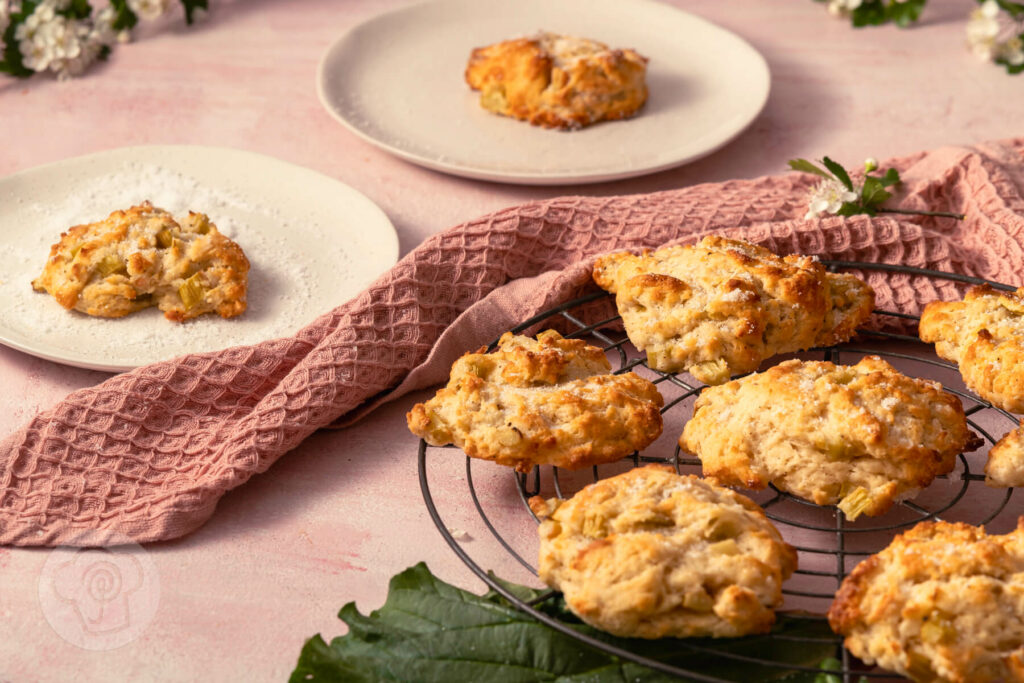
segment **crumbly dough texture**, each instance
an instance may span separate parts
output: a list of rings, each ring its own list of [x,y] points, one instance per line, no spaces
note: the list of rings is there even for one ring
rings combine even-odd
[[[815,258],[795,255],[780,257],[757,245],[711,235],[695,245],[667,247],[638,256],[624,251],[597,258],[592,273],[597,285],[616,294],[616,304],[631,342],[639,349],[646,351],[649,366],[668,372],[687,371],[707,384],[721,384],[734,374],[755,371],[762,361],[774,355],[843,342],[871,315],[875,295],[868,285],[852,275],[829,273]]]
[[[509,40],[473,50],[464,76],[470,87],[481,92],[480,103],[484,109],[549,128],[576,129],[604,120],[622,119],[633,116],[645,103],[648,93],[645,81],[647,59],[630,49],[611,49],[603,43],[576,37],[543,32],[534,36]]]
[[[985,468],[985,483],[995,488],[1018,487],[1024,486],[1024,419],[1022,419],[1019,426],[1002,437],[993,447],[990,451]]]
[[[539,577],[548,585],[563,592],[568,607],[587,624],[618,636],[648,638],[709,636],[731,637],[768,631],[774,622],[774,609],[782,604],[781,585],[796,568],[797,556],[757,505],[744,496],[691,475],[679,476],[667,465],[649,465],[588,485],[569,500],[532,498],[531,507],[543,521],[540,526]]]
[[[618,460],[652,443],[661,434],[663,398],[651,382],[633,373],[614,375],[603,351],[578,339],[566,339],[552,329],[539,334],[536,339],[505,333],[494,353],[468,353],[454,363],[448,384],[427,402],[415,405],[407,416],[409,430],[435,446],[455,444],[472,457],[490,460],[528,472],[536,465],[544,464],[573,469]]]
[[[206,215],[193,212],[178,222],[169,213],[146,202],[125,210],[114,211],[105,220],[72,227],[52,246],[42,274],[31,283],[35,290],[52,294],[61,306],[94,316],[116,318],[156,305],[169,320],[181,322],[212,311],[227,319],[245,312],[249,263],[240,246],[220,233]]]
[[[845,645],[856,657],[919,681],[951,683],[986,683],[1024,681],[1024,519],[1016,530],[1004,535],[987,535],[983,528],[962,523],[924,522],[894,539],[888,547],[859,564],[843,583],[827,615],[833,630],[845,637]]]
[[[682,448],[701,457],[704,475],[720,484],[761,490],[769,484],[819,505],[839,504],[848,517],[883,514],[897,501],[909,497],[932,482],[937,475],[952,471],[957,455],[980,444],[969,428],[959,399],[931,381],[906,377],[878,357],[868,356],[853,366],[838,366],[829,362],[788,360],[767,370],[703,390],[679,441]]]
[[[939,356],[959,364],[959,369],[966,385],[980,396],[1008,411],[1024,414],[1024,286],[1013,292],[1002,292],[985,285],[970,288],[961,302],[931,302],[923,311],[919,327],[920,338],[927,343],[934,343]]]

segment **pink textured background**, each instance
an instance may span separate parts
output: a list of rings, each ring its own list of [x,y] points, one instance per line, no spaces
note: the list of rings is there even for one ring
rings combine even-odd
[[[1012,127],[1024,98],[1019,80],[977,63],[962,50],[962,17],[971,3],[932,0],[925,25],[906,33],[889,28],[857,32],[829,19],[816,3],[739,1],[678,3],[742,34],[767,56],[775,79],[767,110],[748,132],[714,156],[679,170],[603,186],[554,189],[493,185],[444,177],[394,160],[348,135],[319,108],[311,83],[318,55],[346,26],[398,2],[270,2],[223,3],[203,27],[187,33],[171,27],[120,51],[109,64],[74,84],[0,81],[4,147],[0,173],[122,144],[187,142],[230,145],[267,153],[334,175],[378,201],[399,228],[403,252],[443,228],[520,201],[570,193],[606,195],[667,189],[701,182],[776,173],[791,156],[828,154],[852,163],[870,154],[881,158],[939,146],[1021,135]],[[315,435],[263,475],[223,499],[210,523],[189,537],[147,548],[158,569],[162,600],[156,617],[137,640],[113,652],[88,653],[63,641],[44,621],[35,591],[48,551],[0,549],[0,681],[123,678],[280,680],[290,669],[303,639],[317,630],[329,636],[341,630],[333,615],[342,603],[356,598],[366,610],[381,602],[389,575],[423,558],[444,578],[472,586],[468,572],[439,539],[424,511],[415,476],[414,439],[402,428],[405,401],[387,406],[354,428]],[[97,384],[107,375],[63,367],[0,348],[0,376],[6,389],[0,403],[0,433],[7,434],[72,390]],[[484,548],[496,568],[507,562],[499,552]]]

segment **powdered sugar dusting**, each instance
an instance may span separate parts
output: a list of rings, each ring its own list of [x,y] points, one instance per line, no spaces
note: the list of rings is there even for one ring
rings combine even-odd
[[[100,348],[106,364],[126,367],[153,360],[247,344],[292,334],[327,309],[321,298],[311,296],[311,284],[319,271],[346,272],[345,250],[331,250],[329,260],[322,243],[329,241],[325,227],[314,225],[303,215],[300,232],[293,218],[225,186],[210,188],[188,175],[157,165],[128,161],[119,170],[85,180],[64,196],[56,195],[48,202],[23,203],[16,211],[22,225],[0,245],[0,263],[5,264],[0,280],[0,327],[27,338],[67,346],[92,356]],[[207,214],[222,233],[239,243],[251,263],[247,311],[241,316],[227,321],[212,313],[182,324],[166,321],[157,309],[145,310],[120,319],[101,319],[62,309],[50,295],[34,292],[29,282],[40,274],[52,244],[71,226],[103,219],[113,210],[126,208],[147,200],[179,217],[191,210]]]

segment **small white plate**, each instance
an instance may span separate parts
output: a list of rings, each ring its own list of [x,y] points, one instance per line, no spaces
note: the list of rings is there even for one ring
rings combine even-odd
[[[372,18],[348,31],[323,55],[318,74],[318,94],[327,110],[354,133],[382,149],[428,168],[477,179],[544,185],[597,182],[641,175],[676,166],[709,154],[742,132],[762,110],[770,89],[770,74],[764,58],[740,37],[692,14],[649,0],[440,0],[406,7]],[[471,49],[542,30],[596,39],[614,48],[630,47],[650,58],[648,70],[649,101],[635,118],[602,123],[575,132],[548,130],[486,112],[463,79]]]
[[[373,202],[349,186],[314,171],[251,152],[199,146],[149,146],[118,149],[41,166],[0,179],[0,343],[48,360],[90,369],[121,371],[188,353],[215,350],[290,335],[325,312],[355,296],[398,259],[398,237],[388,218]],[[251,264],[247,312],[228,321],[212,313],[181,324],[168,321],[154,308],[117,319],[96,318],[64,309],[48,294],[33,292],[30,282],[42,272],[50,247],[69,226],[104,219],[112,210],[123,209],[147,199],[177,216],[191,210],[208,214],[221,231],[241,245]]]

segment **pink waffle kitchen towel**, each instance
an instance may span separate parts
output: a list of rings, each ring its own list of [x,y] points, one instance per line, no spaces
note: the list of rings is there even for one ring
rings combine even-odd
[[[969,147],[946,148],[891,161],[904,177],[903,194],[889,203],[913,209],[966,213],[966,220],[901,216],[804,219],[812,176],[793,174],[705,185],[647,195],[604,198],[569,197],[525,204],[474,220],[431,237],[356,298],[313,322],[294,337],[180,358],[143,367],[74,393],[0,443],[0,545],[51,545],[77,542],[90,530],[123,535],[140,542],[170,539],[193,531],[211,516],[221,495],[266,469],[316,429],[359,417],[374,406],[412,390],[445,381],[452,360],[517,323],[586,289],[593,256],[607,251],[658,246],[717,233],[751,240],[779,253],[801,253],[848,260],[887,262],[958,272],[1020,285],[1024,282],[1024,139]],[[881,307],[915,313],[927,301],[956,296],[956,289],[920,277],[869,273]]]

